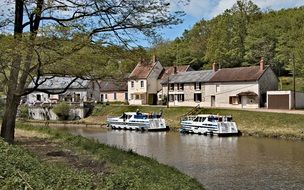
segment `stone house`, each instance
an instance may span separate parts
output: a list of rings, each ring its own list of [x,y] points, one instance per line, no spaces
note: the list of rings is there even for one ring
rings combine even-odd
[[[264,107],[266,104],[266,91],[277,90],[278,86],[278,78],[270,67],[265,67],[263,59],[258,66],[231,68],[226,68],[218,69],[216,64],[213,64],[213,70],[191,71],[169,76],[161,82],[162,86],[162,95],[165,96],[169,94],[169,106],[194,106],[199,105],[202,107],[213,107],[246,108],[255,108]],[[169,92],[167,87],[169,83]]]
[[[266,103],[266,97],[267,91],[278,90],[278,79],[271,67],[266,67],[262,58],[259,66],[244,67],[232,68],[227,68],[217,69],[216,65],[213,66],[214,75],[210,79],[205,85],[205,102],[204,106],[217,107],[254,108],[265,107]]]
[[[157,57],[153,56],[152,60],[148,62],[141,60],[136,66],[129,76],[128,79],[128,92],[129,104],[133,105],[152,104],[156,104],[157,100],[158,82],[157,80],[159,76],[163,69],[163,67],[160,63],[156,58]]]
[[[52,111],[52,107],[60,101],[65,101],[69,103],[71,107],[69,119],[77,119],[84,118],[87,114],[91,110],[93,105],[92,103],[98,100],[100,95],[99,90],[98,84],[96,82],[89,80],[78,79],[73,82],[74,77],[58,77],[44,76],[39,79],[38,83],[41,83],[38,88],[31,93],[27,95],[26,103],[29,107],[29,117],[36,120],[57,120],[58,116]],[[27,89],[32,89],[35,87],[34,82],[36,79],[35,77],[32,82],[31,81]],[[65,90],[70,82],[71,84],[66,91]]]
[[[103,102],[127,102],[128,100],[128,90],[127,81],[106,80],[105,80],[103,81],[99,81],[100,95],[100,101]]]
[[[76,102],[80,102],[95,101],[99,100],[99,90],[98,85],[96,82],[89,80],[78,79],[73,82],[65,92],[63,92],[68,85],[73,81],[74,77],[57,77],[45,76],[40,78],[40,79],[37,83],[41,83],[38,88],[31,93],[27,95],[27,104],[50,103],[56,103],[59,101]],[[37,79],[35,78],[29,83],[28,89],[34,88],[34,81]],[[60,93],[58,94],[51,94],[46,92]]]
[[[128,81],[128,92],[129,104],[134,105],[139,105],[146,104],[155,105],[158,103],[159,97],[157,96],[162,89],[161,82],[166,77],[175,73],[184,72],[193,69],[189,65],[185,66],[181,66],[163,67],[154,55],[150,62],[146,62],[142,60],[138,63],[132,72],[129,76]]]
[[[169,106],[195,106],[199,104],[201,105],[205,100],[205,83],[209,81],[209,79],[213,76],[214,72],[211,70],[203,70],[199,71],[190,71],[176,74],[172,75],[161,82],[162,86],[162,96],[167,97],[169,96]],[[169,89],[167,88],[169,84]]]

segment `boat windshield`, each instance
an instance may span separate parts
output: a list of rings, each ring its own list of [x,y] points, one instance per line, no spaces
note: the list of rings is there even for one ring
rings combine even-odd
[[[140,113],[139,113],[135,115],[134,114],[134,119],[146,119],[147,117],[148,116]]]
[[[207,117],[197,117],[192,121],[199,122],[204,122],[206,118]]]
[[[218,118],[213,116],[209,116],[208,119],[209,122],[213,122],[218,120]]]

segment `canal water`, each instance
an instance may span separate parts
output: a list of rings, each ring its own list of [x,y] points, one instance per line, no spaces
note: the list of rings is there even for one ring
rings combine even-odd
[[[224,138],[194,135],[183,135],[176,132],[160,132],[156,133],[150,132],[120,131],[99,129],[73,128],[68,129],[72,133],[95,139],[102,143],[119,147],[127,150],[131,149],[139,154],[155,158],[162,163],[170,165],[195,178],[201,182],[206,189],[214,190],[223,189],[294,189],[296,190],[304,189],[304,142],[298,142],[263,138],[243,137],[230,137]]]

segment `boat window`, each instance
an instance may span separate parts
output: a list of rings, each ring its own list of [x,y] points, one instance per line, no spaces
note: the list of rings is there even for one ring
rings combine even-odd
[[[215,117],[213,116],[209,116],[208,119],[209,122],[211,122],[215,121]]]
[[[199,121],[199,117],[197,117],[192,121],[198,122]]]

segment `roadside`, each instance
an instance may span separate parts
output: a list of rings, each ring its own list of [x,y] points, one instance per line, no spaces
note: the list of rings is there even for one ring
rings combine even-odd
[[[126,151],[111,147],[83,137],[78,136],[74,136],[65,132],[46,127],[30,126],[22,125],[18,124],[16,131],[16,144],[11,146],[0,140],[0,157],[3,162],[0,167],[0,186],[6,189],[114,189],[198,189],[203,189],[201,185],[194,179],[185,175],[176,169],[159,163],[151,158],[140,156],[133,152],[132,150]],[[12,171],[6,174],[7,168]],[[14,151],[22,153],[15,155]],[[10,182],[13,177],[14,183]],[[8,156],[12,157],[5,160]],[[20,173],[20,176],[14,173]]]

